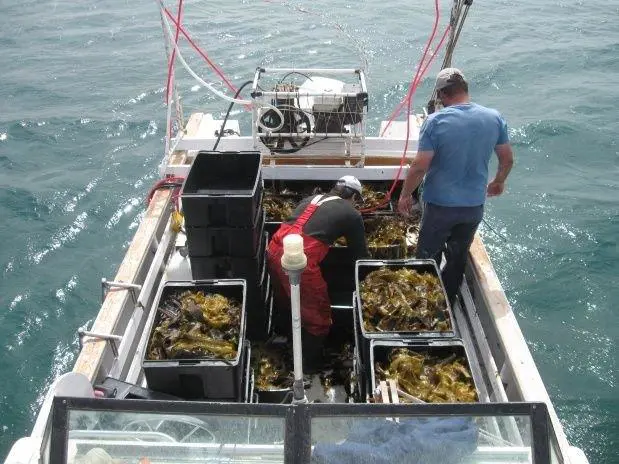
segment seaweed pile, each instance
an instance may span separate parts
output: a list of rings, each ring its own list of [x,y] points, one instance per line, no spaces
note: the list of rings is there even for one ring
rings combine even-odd
[[[376,363],[375,367],[377,383],[384,380],[392,379],[397,382],[398,388],[422,401],[435,403],[476,402],[478,399],[473,380],[466,361],[464,357],[453,354],[446,358],[419,353],[403,348],[391,350],[388,363]],[[406,397],[402,394],[400,398],[403,402],[407,402]]]
[[[393,331],[397,332],[420,331],[446,331],[451,329],[451,324],[442,287],[439,279],[434,275],[427,273],[421,273],[409,268],[403,268],[395,270],[386,267],[382,267],[377,270],[370,272],[360,284],[360,295],[363,312],[363,321],[364,329],[369,332]]]
[[[154,360],[200,358],[235,359],[239,343],[241,314],[242,309],[240,304],[232,298],[228,298],[220,294],[206,294],[200,291],[191,291],[187,290],[179,294],[171,295],[162,303],[158,309],[162,314],[158,326],[153,330],[147,349],[147,359]]]
[[[374,208],[380,206],[379,210],[380,209],[390,209],[390,203],[385,201],[387,197],[387,193],[383,191],[377,191],[368,186],[362,185],[362,191],[363,201],[356,206],[360,209],[365,209]]]
[[[394,215],[377,215],[364,218],[366,237],[368,243],[368,247],[371,257],[375,259],[397,259],[415,256],[419,226],[416,221]],[[339,237],[333,245],[339,247],[343,247],[347,246],[346,241],[344,237]]]
[[[270,222],[284,222],[291,216],[297,203],[300,199],[300,196],[294,192],[285,189],[278,193],[266,188],[264,192],[263,207],[266,213],[266,220]]]
[[[369,251],[374,259],[392,259],[403,258],[413,256],[416,250],[416,246],[418,233],[418,224],[402,217],[396,216],[377,216],[364,219],[365,223]]]
[[[288,352],[281,347],[263,345],[259,345],[252,348],[251,363],[254,370],[256,390],[263,391],[278,390],[291,388],[293,383],[294,378],[292,371],[290,356]]]

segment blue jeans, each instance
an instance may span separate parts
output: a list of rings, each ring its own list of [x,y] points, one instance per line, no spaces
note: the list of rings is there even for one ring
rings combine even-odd
[[[446,263],[442,273],[442,277],[449,301],[453,301],[462,282],[469,249],[478,226],[483,216],[483,205],[472,207],[448,207],[425,203],[422,218],[417,247],[416,257],[422,259],[434,259],[440,268],[442,252],[445,251]]]

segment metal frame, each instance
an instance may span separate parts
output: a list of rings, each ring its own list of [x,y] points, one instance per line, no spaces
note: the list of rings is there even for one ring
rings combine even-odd
[[[252,113],[252,134],[253,148],[269,153],[273,156],[284,156],[290,153],[282,153],[263,144],[262,137],[279,138],[299,137],[299,132],[284,132],[280,130],[271,131],[260,124],[261,112],[264,108],[274,108],[274,100],[281,99],[296,99],[317,97],[340,98],[358,98],[363,102],[360,113],[360,121],[346,125],[350,129],[346,132],[343,128],[339,131],[321,131],[308,130],[303,136],[312,141],[308,146],[334,139],[343,144],[343,151],[347,157],[351,155],[353,145],[359,145],[362,166],[366,150],[366,140],[368,96],[364,71],[360,69],[310,68],[266,68],[258,67],[255,72],[252,84],[251,96],[254,102]],[[315,90],[285,90],[265,90],[260,85],[260,80],[263,75],[269,74],[275,77],[295,73],[305,75],[309,74],[318,75],[355,75],[359,91],[352,91],[327,93]],[[314,114],[312,109],[297,107],[295,111],[305,113],[307,120],[307,125],[311,126],[314,119]],[[294,152],[305,152],[305,147],[300,147]],[[258,131],[259,126],[263,128],[264,134]],[[327,113],[338,114],[337,112],[327,111]]]
[[[533,464],[550,464],[550,442],[552,430],[547,408],[544,403],[499,403],[421,404],[410,405],[396,404],[326,404],[322,403],[314,404],[281,405],[271,404],[217,403],[178,401],[130,400],[56,397],[53,406],[50,456],[49,463],[66,463],[67,453],[69,411],[76,410],[154,413],[203,414],[225,416],[274,416],[284,418],[285,422],[284,451],[284,462],[288,464],[309,463],[311,454],[311,436],[312,418],[323,417],[366,417],[370,418],[389,417],[428,417],[471,416],[482,417],[505,416],[529,416],[531,425],[531,447]]]

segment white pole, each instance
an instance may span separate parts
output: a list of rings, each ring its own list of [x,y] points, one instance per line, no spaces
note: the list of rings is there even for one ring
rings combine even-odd
[[[307,258],[304,252],[302,236],[297,234],[288,234],[283,240],[284,251],[281,261],[282,267],[288,275],[291,288],[291,305],[293,348],[294,377],[293,390],[293,403],[307,403],[303,381],[302,354],[301,323],[300,294],[300,283],[301,275],[307,264]]]

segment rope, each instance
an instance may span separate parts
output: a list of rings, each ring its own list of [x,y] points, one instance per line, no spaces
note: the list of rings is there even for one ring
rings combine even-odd
[[[171,56],[169,60],[168,69],[168,74],[166,86],[166,104],[170,104],[170,88],[173,77],[173,66],[176,54],[176,50],[174,49]],[[175,44],[178,44],[182,14],[183,0],[179,0],[178,10],[177,17],[176,26],[176,30],[174,40]]]
[[[412,98],[421,80],[425,75],[430,65],[442,47],[448,32],[451,30],[451,26],[447,26],[438,45],[430,58],[423,68],[420,74],[415,76],[414,83],[414,88],[410,98]],[[390,117],[386,126],[381,134],[382,137],[397,116],[399,116],[403,107],[407,102],[408,94],[399,104],[394,111]],[[419,70],[423,62],[423,57],[418,68]]]
[[[417,86],[417,78],[421,69],[421,65],[425,59],[430,46],[434,39],[440,18],[440,9],[439,0],[435,0],[435,19],[430,37],[426,45],[423,56],[414,78],[409,87],[406,99],[407,105],[406,132],[406,137],[403,152],[398,170],[391,186],[383,202],[371,208],[362,209],[360,213],[368,213],[380,208],[388,204],[396,187],[405,163],[410,139],[410,118],[409,116],[412,102],[412,98]]]
[[[183,27],[183,26],[177,23],[172,15],[167,8],[163,8],[163,11],[165,14],[180,31],[197,53],[203,58],[226,85],[232,92],[236,92],[237,88],[232,84],[222,71],[216,64],[212,62],[208,56],[195,42],[189,35]]]
[[[498,237],[504,241],[502,242],[508,242],[508,239],[503,235],[497,231],[483,218],[482,217],[482,221],[489,229],[491,231]]]
[[[474,0],[454,0],[450,20],[451,32],[449,43],[447,44],[445,56],[442,65],[441,70],[450,67],[453,54],[469,10]],[[434,88],[427,106],[430,108],[434,108],[436,99],[436,89]],[[464,12],[462,11],[464,7]]]

